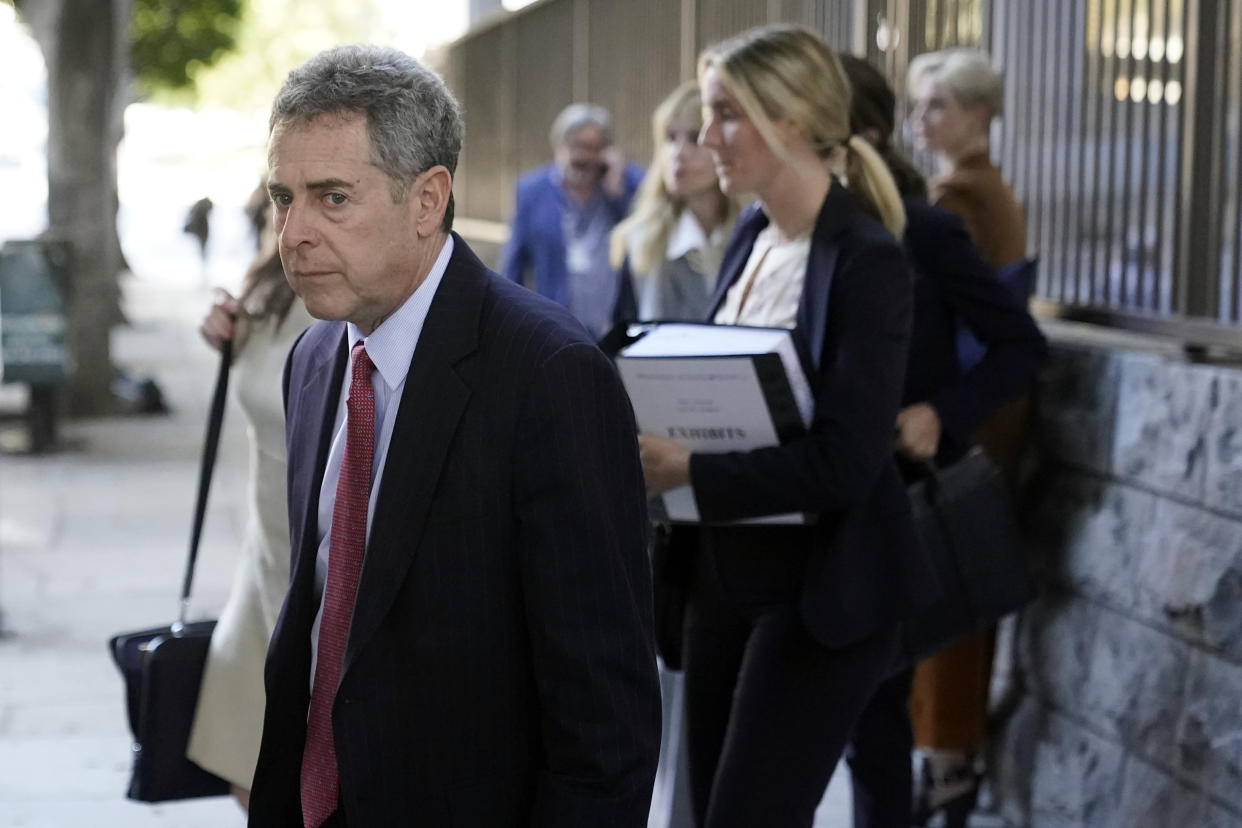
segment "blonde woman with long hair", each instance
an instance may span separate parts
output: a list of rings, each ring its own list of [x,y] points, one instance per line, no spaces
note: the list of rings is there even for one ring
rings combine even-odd
[[[814,414],[805,435],[777,446],[736,453],[691,453],[670,440],[642,434],[640,444],[649,495],[689,483],[704,523],[697,537],[670,550],[669,558],[688,572],[683,658],[690,781],[699,826],[806,828],[859,717],[877,687],[898,665],[900,620],[934,596],[933,575],[914,534],[909,502],[891,451],[911,326],[912,280],[899,243],[905,217],[899,194],[883,161],[862,137],[850,134],[850,88],[837,58],[818,36],[798,26],[772,26],[752,30],[705,50],[697,66],[705,119],[699,140],[711,151],[724,193],[752,195],[758,203],[743,213],[728,245],[709,314],[716,323],[790,328],[815,396]],[[738,525],[736,521],[792,513],[814,516],[806,525]]]
[[[651,164],[640,186],[630,215],[612,231],[610,255],[613,267],[621,270],[623,279],[633,279],[639,319],[702,320],[713,289],[725,241],[738,215],[739,201],[720,192],[711,153],[697,142],[702,123],[701,98],[697,83],[689,80],[671,93],[654,111],[652,121],[654,151]]]

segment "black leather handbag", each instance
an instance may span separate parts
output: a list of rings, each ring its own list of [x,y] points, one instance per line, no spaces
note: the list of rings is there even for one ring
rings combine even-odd
[[[215,620],[185,622],[201,531],[224,411],[231,354],[230,342],[221,349],[221,360],[202,457],[198,492],[186,569],[181,592],[179,620],[167,626],[120,634],[109,640],[109,649],[125,682],[128,718],[133,738],[133,762],[127,797],[137,801],[154,802],[229,794],[230,784],[186,759],[186,749],[195,712],[204,665]]]
[[[924,658],[969,633],[982,628],[1021,608],[1035,596],[1038,587],[1025,551],[1012,499],[1000,470],[980,448],[975,448],[946,468],[929,470],[928,475],[908,488],[917,531],[942,587],[940,598],[914,615],[904,626],[904,653],[908,664]]]

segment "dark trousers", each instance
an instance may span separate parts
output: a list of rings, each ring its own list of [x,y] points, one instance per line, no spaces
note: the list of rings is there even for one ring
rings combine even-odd
[[[843,648],[827,649],[813,638],[800,618],[798,603],[808,547],[804,531],[794,529],[742,528],[712,532],[696,567],[687,607],[684,662],[690,781],[696,819],[701,828],[754,828],[810,828],[822,794],[863,710],[896,659],[898,638],[895,624]]]
[[[855,726],[854,736],[846,755],[851,773],[855,828],[909,828],[912,817],[912,773],[911,756],[913,737],[907,705],[910,693],[913,669],[906,669],[881,684],[864,709]]]

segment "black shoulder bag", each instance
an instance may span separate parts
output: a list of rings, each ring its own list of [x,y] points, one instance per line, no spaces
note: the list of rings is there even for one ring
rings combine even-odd
[[[186,758],[187,743],[195,713],[204,665],[216,620],[186,622],[196,558],[224,412],[231,359],[231,342],[222,344],[220,364],[204,445],[197,499],[177,621],[164,627],[120,634],[109,640],[109,649],[125,681],[129,724],[133,737],[133,764],[127,797],[137,801],[154,802],[229,794],[229,782],[208,772]]]
[[[928,476],[908,487],[917,532],[942,588],[940,597],[905,622],[903,635],[904,661],[909,665],[1024,606],[1036,595],[1037,587],[1024,547],[1012,499],[1001,472],[982,449],[975,447],[958,461],[942,469],[930,469]]]

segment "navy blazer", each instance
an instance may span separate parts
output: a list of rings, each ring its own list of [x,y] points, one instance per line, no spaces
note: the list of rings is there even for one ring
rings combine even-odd
[[[800,612],[811,633],[825,646],[840,647],[860,639],[908,615],[934,598],[939,591],[912,524],[909,500],[892,455],[894,425],[901,399],[912,315],[911,274],[900,246],[845,187],[834,180],[816,220],[793,337],[805,362],[816,400],[808,436],[779,446],[743,452],[691,455],[691,478],[700,515],[711,522],[790,512],[817,513],[800,604]],[[766,215],[754,207],[744,214],[727,247],[711,312],[717,311],[729,287],[740,277],[757,235],[768,223]]]
[[[432,303],[411,363],[381,481],[333,713],[343,806],[349,825],[520,826],[645,826],[660,737],[659,695],[653,648],[644,487],[630,405],[613,367],[564,309],[489,272],[456,235],[455,249]],[[344,323],[319,322],[308,329],[293,347],[285,373],[292,566],[290,589],[270,646],[266,672],[267,703],[262,744],[250,807],[250,824],[264,828],[301,825],[299,775],[309,697],[310,631],[319,605],[315,597],[318,498],[347,359]]]
[[[559,174],[553,162],[524,174],[518,181],[509,239],[502,252],[500,271],[505,277],[520,284],[524,283],[529,269],[534,275],[533,290],[566,307],[570,301],[563,221],[566,195],[559,182]],[[623,193],[615,199],[605,199],[614,224],[625,218],[643,175],[642,167],[627,162],[623,175]],[[617,293],[612,313],[613,323],[636,318],[637,309],[632,281],[618,277]]]
[[[915,272],[913,330],[902,405],[928,401],[936,410],[943,427],[937,462],[950,463],[969,447],[971,433],[1002,406],[1030,387],[1047,355],[1047,343],[1024,304],[982,259],[958,215],[929,204],[922,199],[906,199],[907,223],[903,241]],[[958,331],[963,326],[986,346],[981,360],[966,368],[958,351]]]

